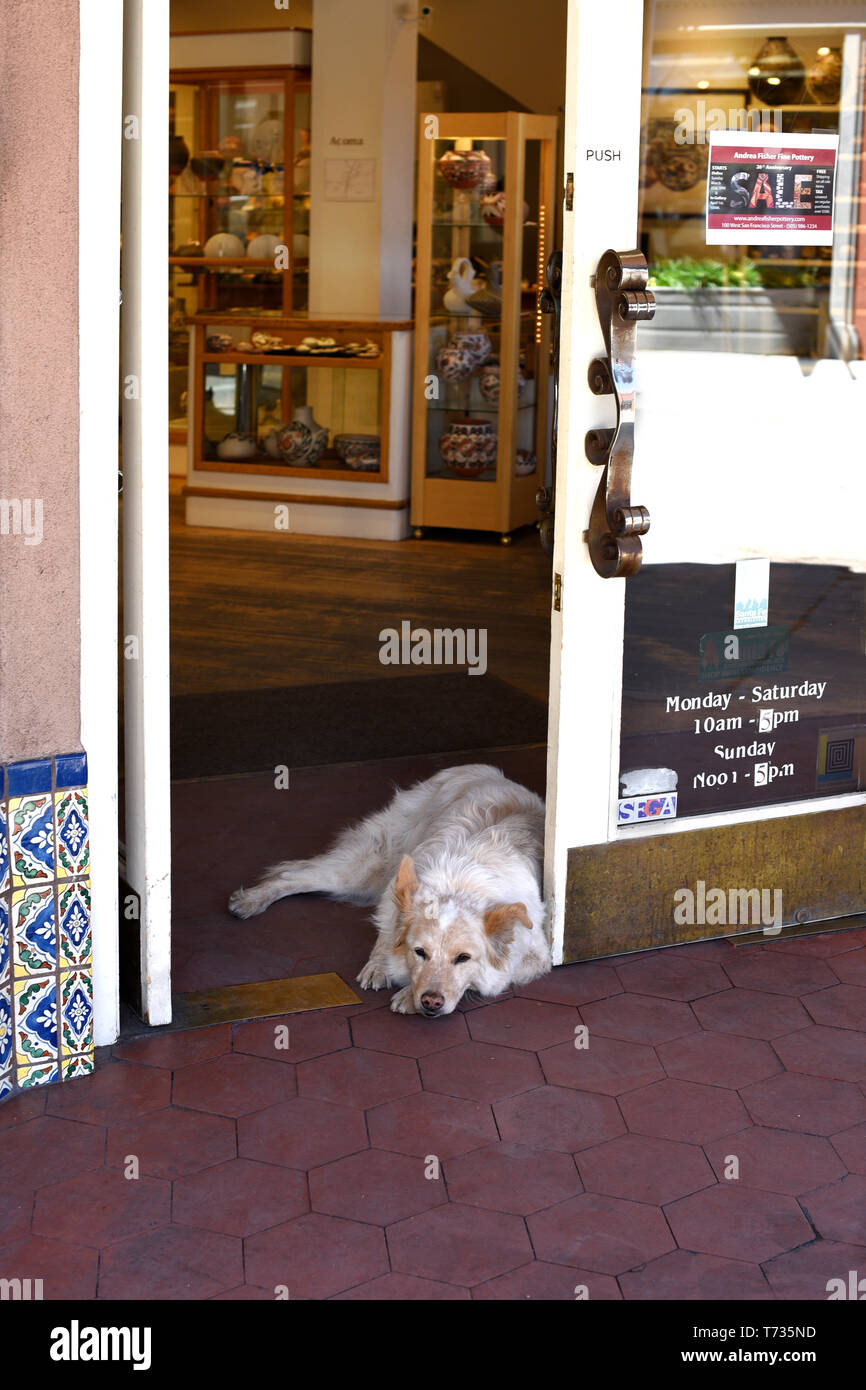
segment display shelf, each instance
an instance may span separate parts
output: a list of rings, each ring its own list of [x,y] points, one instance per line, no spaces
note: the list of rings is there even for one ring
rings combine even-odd
[[[419,534],[426,526],[494,531],[507,541],[514,530],[537,519],[535,493],[545,478],[551,407],[550,320],[538,312],[538,294],[550,253],[555,196],[556,117],[511,112],[496,114],[438,114],[438,139],[427,139],[429,117],[420,116],[415,370],[413,397],[412,525]],[[480,216],[481,196],[495,190],[504,194],[501,226]],[[502,296],[493,313],[482,314],[472,295]],[[535,467],[529,474],[522,470],[534,455]],[[453,186],[475,178],[474,188]],[[525,383],[518,399],[519,370]]]

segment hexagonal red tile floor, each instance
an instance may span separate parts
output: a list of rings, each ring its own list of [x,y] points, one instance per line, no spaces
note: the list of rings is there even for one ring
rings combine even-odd
[[[830,1278],[866,1277],[866,955],[860,933],[830,934],[736,949],[724,940],[567,967],[498,1001],[475,1001],[446,1019],[432,1021],[391,1015],[385,995],[364,991],[359,1006],[125,1040],[99,1059],[96,1075],[0,1105],[0,1277],[42,1277],[46,1298],[268,1299],[286,1287],[290,1297],[340,1300],[825,1299]]]

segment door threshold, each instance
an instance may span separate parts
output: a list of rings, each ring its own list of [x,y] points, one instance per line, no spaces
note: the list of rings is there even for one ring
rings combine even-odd
[[[137,1036],[188,1030],[220,1024],[246,1021],[361,1003],[360,997],[337,973],[329,972],[307,976],[290,977],[187,992],[172,997],[172,1021],[163,1027],[150,1027],[137,1017],[132,1027],[122,1027],[122,1041]]]
[[[783,926],[779,932],[768,935],[765,928],[731,936],[725,938],[732,946],[737,947],[785,940],[791,938],[798,938],[866,928],[866,915],[861,914],[807,923]]]

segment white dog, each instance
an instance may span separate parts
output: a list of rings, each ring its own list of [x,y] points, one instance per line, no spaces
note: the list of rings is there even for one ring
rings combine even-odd
[[[543,850],[544,804],[538,796],[508,779],[493,766],[471,765],[447,769],[395,796],[387,807],[343,832],[329,851],[311,859],[284,862],[270,870],[256,887],[235,891],[228,909],[241,919],[253,916],[284,896],[311,891],[325,892],[339,899],[377,905],[373,920],[379,933],[370,958],[357,979],[363,988],[400,987],[391,1000],[392,1011],[435,1017],[451,1013],[467,989],[488,997],[545,974],[552,967],[540,889]]]

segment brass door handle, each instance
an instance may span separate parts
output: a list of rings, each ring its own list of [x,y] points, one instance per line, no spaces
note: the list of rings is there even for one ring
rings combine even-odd
[[[591,559],[596,572],[604,578],[627,577],[639,571],[642,557],[641,536],[649,530],[650,518],[646,507],[632,505],[630,494],[634,444],[636,327],[638,322],[654,317],[656,300],[647,287],[648,270],[645,256],[638,250],[622,252],[608,250],[599,261],[594,281],[597,308],[607,350],[607,358],[595,358],[588,369],[589,387],[595,395],[614,394],[618,419],[615,428],[590,430],[584,439],[587,459],[605,470],[593,504],[587,536]]]

